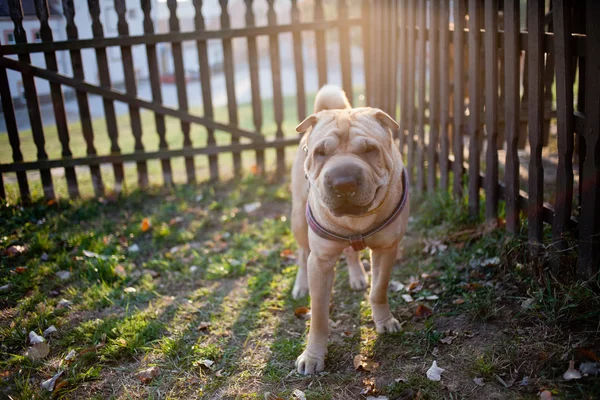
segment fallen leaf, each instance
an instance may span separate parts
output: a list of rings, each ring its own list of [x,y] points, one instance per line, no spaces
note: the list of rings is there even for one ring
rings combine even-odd
[[[379,391],[376,387],[376,383],[375,379],[371,377],[372,378],[367,378],[363,379],[363,385],[365,385],[359,394],[364,395],[372,395],[377,394],[378,390]]]
[[[28,271],[28,267],[24,266],[20,266],[15,268],[15,272],[18,274],[22,274]]]
[[[401,297],[408,303],[413,302],[414,300],[411,295],[407,294],[403,294]]]
[[[27,350],[26,355],[32,359],[35,360],[39,360],[45,357],[49,354],[50,348],[48,344],[44,342],[40,342],[42,343],[37,343],[35,344]]]
[[[154,366],[141,371],[137,374],[137,377],[142,383],[147,384],[160,374],[160,368],[156,366]]]
[[[24,253],[29,248],[25,245],[11,245],[5,250],[4,254],[7,256],[15,256]]]
[[[29,340],[30,344],[36,344],[41,343],[45,341],[44,337],[39,335],[33,331],[32,330],[29,334]]]
[[[40,260],[43,262],[45,262],[49,260],[49,256],[48,254],[44,252],[40,257]]]
[[[197,362],[198,365],[202,365],[210,369],[214,365],[214,361],[213,361],[209,359],[202,359]]]
[[[280,257],[290,259],[295,259],[295,255],[292,249],[284,249],[284,250],[280,252]]]
[[[160,273],[154,270],[148,269],[144,269],[142,272],[146,274],[148,274],[154,279],[160,276]]]
[[[198,267],[194,265],[193,264],[190,268],[190,272],[193,273],[198,270]]]
[[[370,360],[364,355],[359,354],[354,357],[353,365],[354,363],[355,370],[363,370],[369,372],[369,371],[373,371],[378,368],[380,364],[374,361]]]
[[[425,299],[429,301],[434,301],[439,299],[439,296],[435,295],[429,295],[431,296],[426,296]]]
[[[569,363],[569,367],[565,373],[563,374],[563,378],[568,381],[570,380],[579,379],[582,377],[580,372],[575,369],[574,366],[574,362],[572,359]]]
[[[310,314],[310,309],[306,307],[299,307],[295,309],[294,314],[297,318],[300,318],[307,319],[310,317],[311,313]]]
[[[600,362],[585,362],[580,364],[579,370],[583,375],[588,376],[596,376],[600,374]]]
[[[393,280],[389,283],[388,287],[389,291],[393,292],[397,292],[405,289],[405,285],[402,283],[398,281]]]
[[[292,391],[292,395],[295,399],[302,400],[306,400],[306,396],[305,393],[298,389],[294,389],[293,393]]]
[[[584,357],[584,358],[588,359],[592,361],[596,361],[596,362],[600,361],[598,357],[593,350],[585,348],[579,347],[575,349],[577,353]]]
[[[440,381],[441,379],[441,375],[445,370],[446,369],[439,368],[436,361],[433,361],[431,367],[427,370],[426,375],[429,380],[436,381]]]
[[[77,355],[76,351],[72,349],[65,357],[66,362],[67,361],[71,361],[74,360]]]
[[[496,266],[500,264],[500,258],[498,257],[491,257],[493,258],[489,258],[482,261],[481,265],[485,267],[490,266]]]
[[[473,382],[477,385],[481,387],[485,386],[484,379],[480,377],[477,377],[473,379]]]
[[[137,289],[133,287],[126,287],[124,290],[125,293],[130,293],[128,294],[136,293],[137,291]]]
[[[426,318],[432,315],[432,310],[426,306],[422,304],[419,304],[415,312],[415,316],[419,318]]]
[[[144,218],[141,223],[141,231],[143,232],[147,232],[151,227],[151,223],[149,219],[148,218]]]
[[[261,203],[259,202],[254,202],[246,204],[242,207],[244,211],[245,212],[249,214],[257,210],[261,207]]]
[[[55,391],[57,391],[67,386],[68,385],[68,381],[66,380],[62,380],[56,384],[54,388]]]
[[[178,216],[178,217],[173,218],[169,221],[169,225],[172,226],[180,223],[184,221],[183,217]]]
[[[351,331],[343,331],[340,335],[343,337],[351,337],[353,336],[353,332]]]
[[[388,400],[388,398],[389,397],[380,395],[380,396],[375,397],[373,396],[367,396],[366,400]]]
[[[456,337],[454,336],[448,336],[446,337],[441,339],[440,342],[446,344],[450,345]]]
[[[552,400],[552,394],[550,391],[546,390],[545,390],[540,393],[540,400]]]
[[[54,391],[55,386],[56,382],[64,372],[65,371],[60,371],[51,378],[41,383],[41,387],[46,390],[50,392]]]
[[[47,336],[57,331],[56,327],[53,325],[52,325],[45,330],[44,329],[43,336]]]
[[[58,309],[69,308],[72,304],[72,302],[68,300],[64,299],[61,299],[58,303],[56,307]]]
[[[69,271],[64,270],[62,271],[58,271],[56,272],[56,276],[61,280],[67,280],[70,278],[71,274]]]
[[[209,329],[212,324],[210,322],[202,321],[197,328],[198,331],[208,331]]]
[[[114,267],[114,273],[121,278],[125,278],[127,277],[127,273],[124,267],[120,264],[119,264]]]
[[[129,246],[128,251],[133,253],[141,251],[140,250],[140,249],[138,245],[136,244],[132,244],[134,245]]]
[[[10,284],[5,284],[7,285],[0,286],[0,292],[2,292],[9,291],[11,287]]]
[[[460,305],[465,303],[465,300],[462,298],[460,298],[455,300],[454,299],[453,304],[457,305]]]
[[[423,287],[423,285],[418,281],[414,281],[410,283],[409,284],[407,287],[407,291],[411,292],[412,293],[416,293],[420,291]]]
[[[527,310],[531,309],[536,299],[530,298],[527,299],[521,302],[521,308],[525,310]]]

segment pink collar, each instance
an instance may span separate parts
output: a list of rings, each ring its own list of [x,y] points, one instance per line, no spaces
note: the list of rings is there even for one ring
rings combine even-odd
[[[359,251],[365,249],[366,247],[364,240],[387,227],[400,215],[406,204],[408,197],[408,178],[405,170],[402,171],[403,192],[400,201],[390,216],[379,225],[378,226],[363,234],[361,233],[349,236],[342,236],[328,230],[319,224],[316,220],[313,214],[308,201],[306,205],[306,217],[309,227],[319,236],[324,239],[338,241],[349,242],[352,247],[355,251]]]

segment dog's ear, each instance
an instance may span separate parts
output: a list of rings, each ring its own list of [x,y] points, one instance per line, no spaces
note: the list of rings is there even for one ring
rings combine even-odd
[[[376,110],[375,114],[375,118],[383,125],[388,128],[393,132],[399,129],[400,127],[398,123],[390,116],[388,114],[381,110]]]
[[[307,131],[310,127],[314,126],[317,121],[317,118],[315,114],[313,114],[308,117],[301,122],[295,129],[297,133],[302,133]]]

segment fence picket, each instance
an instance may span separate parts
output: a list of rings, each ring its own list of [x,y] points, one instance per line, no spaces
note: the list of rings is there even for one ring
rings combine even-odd
[[[320,87],[328,83],[327,58],[326,48],[325,31],[324,29],[317,29],[315,32],[316,49],[317,59],[318,81]],[[314,22],[325,21],[324,17],[323,0],[315,0],[314,5],[313,16]]]
[[[64,105],[63,97],[60,85],[54,83],[50,83],[50,93],[53,107],[53,111],[59,139],[61,143],[61,154],[63,158],[68,158],[73,156],[69,145],[70,140]],[[49,16],[48,0],[35,0],[34,3],[37,17],[40,22],[40,38],[42,42],[53,42],[53,34],[48,21]],[[76,175],[74,168],[69,167],[65,169],[65,175],[69,195],[71,199],[79,197],[79,192]],[[45,52],[44,56],[47,69],[57,72],[58,66],[55,53],[51,52]]]
[[[504,18],[505,31],[504,38],[504,62],[505,84],[505,121],[507,146],[505,167],[506,205],[506,228],[509,233],[517,234],[519,230],[519,162],[518,153],[519,115],[520,74],[519,25],[519,0],[505,0],[504,5],[505,9]]]
[[[415,133],[415,123],[414,119],[415,115],[415,76],[416,72],[415,63],[409,62],[407,66],[407,108],[405,114],[408,121],[407,128],[406,144],[407,150],[407,170],[410,183],[414,185],[415,179],[415,145],[414,141]],[[407,0],[407,22],[406,24],[408,45],[407,46],[407,60],[415,60],[416,40],[415,20],[416,18],[416,0]]]
[[[23,156],[20,147],[20,141],[17,123],[15,115],[14,106],[12,98],[6,68],[0,68],[0,96],[2,103],[2,110],[6,125],[9,142],[11,146],[13,159],[14,164],[23,162]],[[21,201],[24,204],[29,204],[31,201],[31,197],[26,172],[22,171],[16,173],[19,189]]]
[[[404,147],[406,140],[406,125],[407,127],[406,111],[408,107],[407,102],[407,87],[408,79],[406,66],[408,63],[399,62],[400,72],[400,87],[397,91],[399,96],[399,109],[400,115],[398,119],[400,127],[399,132],[399,148],[402,155],[404,158]],[[405,0],[401,0],[399,3],[399,30],[398,53],[398,60],[406,60],[406,49],[408,41],[407,35],[408,33],[406,24],[407,22],[407,5]]]
[[[371,21],[372,17],[371,13],[372,7],[370,2],[366,1],[362,1],[361,9],[362,21],[361,30],[362,50],[363,54],[364,74],[365,89],[364,91],[367,101],[371,101],[372,81],[372,62],[370,44],[371,46]]]
[[[212,119],[214,115],[214,111],[212,99],[212,93],[211,76],[208,58],[208,50],[206,40],[197,40],[196,42],[200,75],[203,105],[203,112],[205,117]],[[195,11],[195,15],[194,19],[196,31],[205,32],[205,20],[202,12],[203,0],[193,0]],[[218,154],[208,155],[210,180],[215,181],[219,179]],[[214,133],[214,129],[210,127],[206,127],[207,135],[207,146],[211,147],[216,146],[216,141]]]
[[[86,154],[92,156],[97,154],[94,142],[94,135],[87,93],[77,90],[76,95],[83,135],[86,143]],[[73,0],[63,0],[63,10],[66,20],[66,32],[68,40],[77,40],[79,36],[77,28],[74,21],[75,15],[75,9]],[[95,196],[99,197],[104,195],[104,186],[99,165],[90,165],[90,173]],[[73,72],[73,76],[78,79],[84,80],[83,63],[80,50],[71,50],[70,55]]]
[[[437,170],[438,144],[440,113],[439,112],[440,99],[439,76],[439,63],[438,65],[439,50],[438,46],[440,22],[439,21],[439,8],[437,4],[434,4],[434,0],[429,0],[429,48],[430,70],[429,95],[429,117],[430,125],[428,153],[428,164],[427,169],[428,173],[427,188],[430,193],[434,191],[436,186]]]
[[[228,108],[228,122],[233,125],[238,125],[238,107],[235,90],[235,78],[232,40],[228,38],[222,40],[223,58]],[[230,16],[227,8],[228,4],[228,0],[219,0],[221,11],[220,19],[221,23],[221,29],[230,29]],[[237,178],[241,177],[241,153],[233,153],[233,162],[234,176]],[[232,137],[230,142],[234,145],[239,142],[238,138]]]
[[[571,8],[568,0],[554,0],[553,17],[555,33],[554,50],[556,58],[556,87],[557,109],[557,135],[558,157],[555,206],[555,215],[552,228],[553,238],[553,249],[559,254],[568,247],[564,235],[567,231],[567,227],[571,216],[573,196],[573,167],[574,133],[573,106],[573,67],[571,47],[569,41],[572,32],[571,27]],[[552,271],[555,277],[564,272],[571,272],[562,270],[560,257],[555,257],[552,261]]]
[[[542,218],[544,178],[542,160],[543,132],[543,108],[544,84],[543,80],[544,66],[543,36],[544,32],[544,2],[529,1],[528,6],[528,30],[529,28],[527,55],[529,63],[529,84],[528,125],[530,149],[529,174],[529,202],[528,211],[529,241],[533,252],[537,251],[542,239],[543,218]]]
[[[132,50],[131,46],[121,46],[121,53],[125,82],[125,88],[128,93],[132,95],[137,95],[137,87],[133,61]],[[129,105],[130,124],[134,138],[134,150],[144,152],[144,147],[142,141],[142,136],[143,132],[141,122],[139,106]],[[114,4],[115,10],[118,16],[117,29],[119,35],[129,36],[129,27],[125,17],[126,11],[126,7],[125,0],[115,0]],[[137,161],[138,185],[142,188],[148,187],[148,178],[147,165],[145,161]]]
[[[26,74],[22,74],[22,80],[33,138],[36,146],[38,160],[47,160],[48,156],[45,149],[45,140],[36,87],[33,76]],[[16,43],[27,43],[26,33],[23,27],[23,12],[20,0],[9,0],[8,4],[11,18],[14,24],[14,36]],[[40,174],[44,195],[46,200],[51,200],[55,198],[54,190],[51,173],[49,169],[40,169]],[[20,54],[18,58],[20,62],[31,64],[31,59],[29,54]]]
[[[450,100],[449,81],[449,48],[449,18],[450,14],[449,6],[449,2],[445,0],[440,0],[439,5],[440,30],[439,43],[439,69],[440,75],[439,79],[440,107],[440,132],[439,130],[440,152],[439,160],[440,166],[440,187],[445,193],[448,189],[449,179],[448,163],[449,151],[449,135],[450,111],[449,104]]]
[[[600,109],[600,75],[596,73],[600,68],[600,26],[596,17],[600,14],[600,3],[593,0],[587,0],[585,4],[586,8],[586,27],[587,41],[585,62],[587,72],[586,76],[585,115],[585,158],[582,172],[584,183],[582,190],[582,197],[580,217],[579,246],[579,257],[577,271],[577,278],[584,279],[598,278],[594,275],[598,272],[600,261],[600,209],[598,205],[600,201]]]
[[[283,119],[283,102],[281,82],[280,52],[279,49],[279,38],[277,33],[269,35],[270,58],[273,87],[273,100],[274,114],[276,126],[276,138],[281,139],[284,137],[282,129]],[[277,149],[277,169],[276,174],[278,178],[284,178],[286,165],[285,162],[285,149]],[[276,14],[274,8],[274,0],[267,0],[268,6],[267,17],[269,26],[273,26],[277,25]]]
[[[417,172],[416,191],[423,192],[425,188],[425,150],[426,146],[425,141],[425,120],[424,120],[426,104],[425,97],[427,83],[426,74],[426,4],[426,0],[416,0],[419,4],[417,17],[416,20],[419,34],[417,55],[418,71],[418,107],[419,111],[418,120],[418,136],[417,147],[416,164]]]
[[[118,142],[118,129],[114,104],[112,100],[103,97],[104,113],[108,134],[111,143],[110,154],[120,154],[120,148]],[[111,80],[106,48],[98,48],[95,50],[98,67],[98,75],[101,86],[111,88]],[[92,21],[92,34],[95,39],[100,39],[104,38],[103,26],[100,20],[100,7],[99,0],[88,0],[88,7]],[[115,182],[114,192],[117,194],[121,193],[124,185],[124,170],[122,162],[114,162],[113,167]]]
[[[485,123],[487,148],[486,153],[485,190],[486,208],[485,216],[488,224],[495,224],[498,216],[498,51],[498,0],[485,0],[485,76],[486,80],[485,87],[485,112],[486,116]]]
[[[453,167],[453,172],[454,176],[453,183],[453,191],[456,197],[462,197],[463,193],[463,162],[464,108],[464,48],[465,0],[454,0],[454,18],[453,55],[453,71],[454,75],[453,84],[454,95],[453,104],[453,154],[454,158]]]
[[[261,132],[262,126],[262,102],[260,94],[259,66],[258,62],[257,41],[256,36],[248,36],[247,41],[249,66],[251,89],[254,127],[257,132]],[[255,26],[255,15],[252,7],[254,0],[246,0],[246,26],[251,27]],[[256,150],[256,156],[257,170],[262,175],[265,171],[265,155],[263,150]]]
[[[342,86],[351,104],[353,104],[352,77],[352,66],[350,49],[351,41],[350,34],[347,22],[348,18],[348,8],[346,0],[337,0],[338,12],[338,20],[340,25],[338,41],[340,48],[340,62],[342,78]]]
[[[480,25],[481,13],[479,0],[469,0],[468,44],[469,80],[469,116],[468,131],[469,139],[469,153],[468,200],[468,208],[471,216],[477,216],[479,213],[479,194],[480,188],[479,184],[480,166],[481,130],[481,114],[482,110],[481,97],[482,92],[481,87],[481,69],[480,56],[481,46]]]
[[[146,52],[149,74],[152,96],[152,100],[158,104],[162,104],[162,93],[160,83],[160,75],[157,56],[156,45],[152,44],[146,44]],[[164,116],[157,113],[154,113],[156,130],[159,138],[159,150],[168,150],[168,144],[166,140],[166,128]],[[143,11],[144,17],[143,25],[145,34],[154,34],[154,25],[151,14],[151,0],[141,0],[141,7]],[[172,169],[170,159],[162,158],[161,165],[164,183],[165,185],[170,186],[173,184]]]

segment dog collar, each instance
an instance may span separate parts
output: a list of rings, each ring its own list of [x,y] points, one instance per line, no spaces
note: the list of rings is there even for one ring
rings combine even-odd
[[[359,251],[365,249],[366,247],[364,240],[382,230],[391,224],[400,215],[406,204],[408,197],[408,178],[405,170],[403,169],[402,173],[403,191],[400,201],[390,216],[379,225],[365,233],[361,233],[349,236],[339,235],[328,230],[318,223],[313,214],[308,201],[306,205],[306,219],[309,226],[312,231],[322,238],[329,240],[348,242],[355,251]]]

